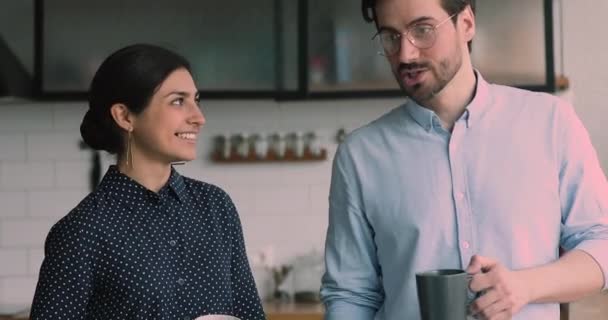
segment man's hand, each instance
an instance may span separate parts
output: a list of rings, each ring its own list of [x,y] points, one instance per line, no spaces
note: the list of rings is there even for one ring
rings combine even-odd
[[[472,257],[466,272],[474,276],[470,284],[470,289],[476,293],[482,293],[482,295],[471,304],[471,314],[476,316],[477,319],[492,320],[498,320],[509,319],[520,310],[524,306],[530,302],[530,292],[526,282],[525,282],[517,271],[512,271],[506,268],[498,262],[486,257],[476,255]]]

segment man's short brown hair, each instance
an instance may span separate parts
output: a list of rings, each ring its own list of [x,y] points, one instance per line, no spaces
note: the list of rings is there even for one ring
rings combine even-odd
[[[442,8],[444,9],[449,16],[455,15],[452,19],[453,22],[455,22],[457,18],[455,14],[459,13],[464,10],[469,5],[473,11],[475,11],[475,0],[440,0]],[[362,14],[365,21],[370,22],[375,22],[377,27],[376,12],[375,10],[377,1],[382,1],[380,0],[362,0],[361,5]],[[471,49],[471,41],[468,42],[469,52]]]

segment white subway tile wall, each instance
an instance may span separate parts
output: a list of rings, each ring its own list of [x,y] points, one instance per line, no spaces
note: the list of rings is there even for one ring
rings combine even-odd
[[[26,151],[25,134],[21,133],[15,134],[0,134],[0,161],[25,161],[26,157]]]
[[[53,129],[53,115],[54,109],[42,104],[33,105],[25,105],[17,103],[12,103],[2,108],[0,119],[0,132],[3,134],[26,134],[34,132],[49,131]]]
[[[11,249],[16,248],[22,249],[37,248],[41,248],[43,245],[47,234],[54,222],[58,220],[57,218],[51,219],[52,218],[23,217],[25,218],[11,219],[12,218],[4,219],[0,225],[0,243],[2,247]]]
[[[54,187],[55,173],[53,163],[49,161],[47,162],[16,162],[2,161],[0,164],[0,177],[1,181],[0,186],[1,190],[16,191],[14,190],[25,191],[35,189],[50,189]]]
[[[26,215],[26,192],[10,191],[6,191],[4,192],[0,191],[0,219],[11,217],[22,217]]]
[[[37,281],[37,276],[33,275],[21,276],[3,278],[2,283],[0,285],[0,298],[3,306],[6,306],[14,310],[23,310],[31,304]]]
[[[28,252],[28,264],[27,268],[29,276],[30,275],[37,275],[39,272],[44,256],[44,249],[40,248],[38,249],[29,249]]]
[[[28,273],[28,254],[27,250],[11,249],[0,249],[0,261],[4,262],[0,264],[0,277],[13,276],[22,276]],[[4,263],[9,261],[11,263]]]
[[[76,190],[65,189],[65,191],[34,191],[28,192],[27,204],[29,204],[28,211],[30,217],[46,217],[58,219],[65,215],[88,194],[88,190],[86,188],[74,189]]]
[[[177,168],[184,175],[219,185],[229,193],[239,210],[245,235],[248,254],[254,255],[269,247],[274,247],[274,261],[281,264],[296,255],[322,249],[327,225],[327,195],[329,188],[331,165],[336,146],[335,135],[340,127],[351,129],[369,121],[401,103],[401,99],[369,100],[362,99],[355,101],[334,101],[279,103],[272,101],[211,101],[202,103],[207,120],[199,144],[199,159]],[[31,302],[40,266],[44,255],[43,246],[50,227],[76,205],[88,192],[92,153],[79,147],[79,125],[86,108],[85,102],[39,104],[27,103],[0,105],[0,306],[28,306]],[[327,161],[304,163],[219,164],[209,161],[211,139],[214,135],[244,132],[266,134],[313,130],[321,137],[328,154]],[[103,171],[113,160],[110,155],[102,154]]]
[[[80,138],[77,131],[54,132],[52,131],[48,132],[27,134],[27,158],[31,161],[58,160],[72,160],[87,159],[89,155],[85,150],[81,150],[78,143]]]

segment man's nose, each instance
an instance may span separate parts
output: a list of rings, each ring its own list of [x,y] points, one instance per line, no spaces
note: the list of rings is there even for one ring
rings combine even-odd
[[[420,49],[413,45],[411,41],[404,34],[401,38],[400,49],[398,53],[399,61],[402,63],[409,63],[418,60],[420,53]]]

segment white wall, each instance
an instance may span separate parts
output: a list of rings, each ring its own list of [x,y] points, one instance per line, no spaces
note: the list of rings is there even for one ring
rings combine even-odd
[[[276,261],[283,261],[292,255],[322,248],[327,217],[327,196],[330,174],[331,159],[318,163],[238,165],[221,165],[210,163],[207,159],[210,137],[218,133],[248,132],[267,133],[275,131],[315,130],[323,136],[331,158],[336,146],[333,138],[337,129],[343,127],[351,129],[369,121],[401,102],[397,99],[377,100],[320,101],[278,104],[272,101],[211,101],[204,104],[208,120],[201,143],[201,158],[179,169],[183,174],[223,186],[231,195],[239,208],[250,256],[268,246],[275,246]],[[78,149],[79,134],[78,127],[85,109],[84,103],[64,103],[40,105],[17,103],[3,103],[0,107],[0,305],[28,305],[31,300],[43,254],[42,250],[44,239],[51,225],[72,208],[87,192],[90,153]],[[564,1],[564,44],[565,72],[572,82],[575,107],[589,130],[604,168],[608,168],[608,134],[601,124],[608,120],[608,109],[605,102],[608,85],[608,60],[604,57],[608,49],[608,41],[603,34],[603,16],[608,10],[608,1],[598,0]]]
[[[608,52],[608,38],[605,34],[605,15],[608,11],[608,0],[562,0],[563,5],[564,39],[564,70],[571,82],[574,95],[574,102],[577,112],[590,132],[604,170],[608,170],[608,61],[606,57]]]

